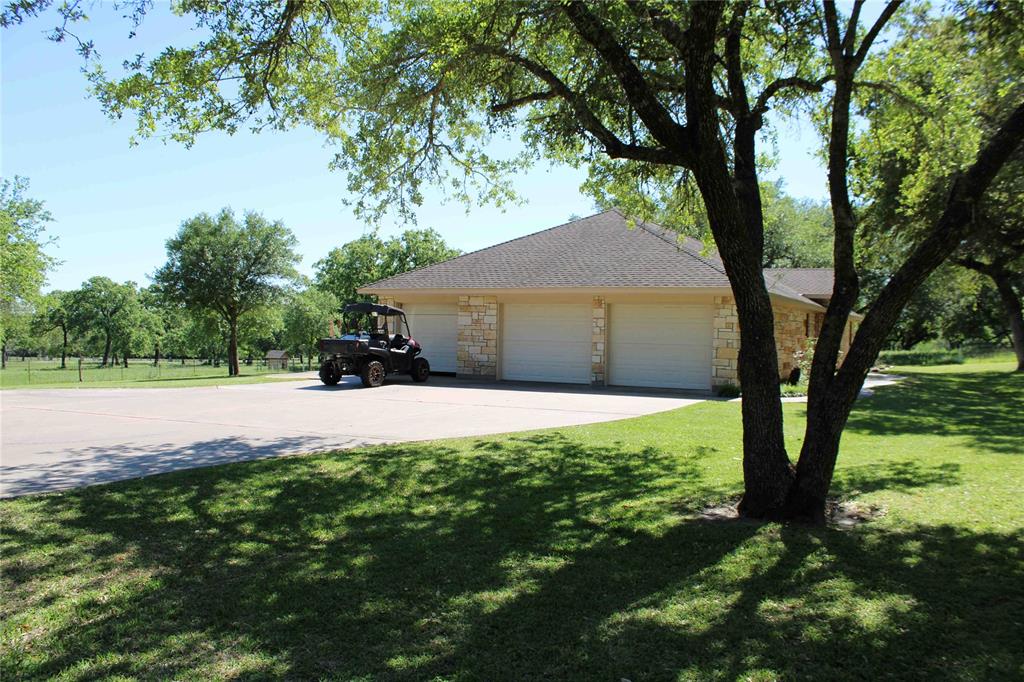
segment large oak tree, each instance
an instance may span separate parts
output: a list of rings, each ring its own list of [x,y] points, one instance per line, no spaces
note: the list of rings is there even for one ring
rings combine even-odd
[[[280,296],[284,284],[296,278],[295,266],[300,259],[293,250],[297,242],[291,232],[279,221],[270,221],[257,213],[247,212],[240,223],[228,208],[215,215],[201,214],[184,222],[178,233],[167,242],[168,262],[153,275],[162,295],[183,305],[195,314],[209,313],[218,317],[227,328],[229,375],[239,375],[238,347],[239,343],[239,322],[243,317],[263,308]]]
[[[135,112],[141,135],[163,128],[185,144],[209,129],[316,127],[338,147],[334,165],[348,171],[350,189],[361,197],[356,207],[370,215],[391,206],[411,215],[425,182],[448,187],[457,198],[501,201],[508,197],[508,177],[542,156],[575,164],[609,158],[619,173],[643,173],[659,167],[688,177],[698,189],[735,296],[742,335],[739,372],[743,390],[744,495],[740,510],[748,516],[822,518],[843,428],[867,372],[904,304],[922,280],[955,250],[969,229],[971,211],[1024,134],[1024,102],[1016,101],[948,191],[944,207],[871,304],[841,369],[837,367],[841,333],[859,292],[854,246],[858,223],[847,180],[852,102],[861,66],[901,3],[895,0],[884,5],[873,22],[860,21],[864,3],[856,0],[844,17],[832,2],[735,3],[603,2],[537,0],[304,2],[300,0],[186,0],[180,7],[194,18],[204,38],[192,45],[170,47],[153,59],[138,58],[123,76],[111,77],[98,67],[90,73],[101,104],[112,117]],[[806,436],[798,462],[793,466],[784,446],[771,302],[762,275],[764,222],[758,173],[758,141],[770,108],[786,108],[799,96],[823,91],[831,98],[826,125],[830,196],[835,226],[833,257],[837,278],[812,367]],[[495,135],[517,132],[527,151],[512,159],[495,158],[487,144]]]

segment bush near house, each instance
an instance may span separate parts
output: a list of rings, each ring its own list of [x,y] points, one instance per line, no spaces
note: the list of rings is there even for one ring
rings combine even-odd
[[[903,365],[926,366],[953,364],[963,364],[964,356],[960,350],[891,350],[881,352],[878,357],[877,364],[882,365]]]

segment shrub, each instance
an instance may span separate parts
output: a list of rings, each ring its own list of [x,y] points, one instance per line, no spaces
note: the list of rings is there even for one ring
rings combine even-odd
[[[715,392],[717,396],[725,398],[735,398],[741,396],[741,390],[738,385],[730,383],[716,387]]]
[[[958,350],[892,350],[879,353],[878,364],[909,365],[923,365],[964,364],[963,354]]]

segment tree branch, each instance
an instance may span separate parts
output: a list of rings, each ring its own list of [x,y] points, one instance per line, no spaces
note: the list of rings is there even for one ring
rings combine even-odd
[[[549,90],[547,91],[535,92],[523,96],[512,98],[506,101],[492,104],[490,108],[491,113],[501,113],[518,108],[530,103],[549,100],[557,97],[555,92]]]
[[[814,81],[800,77],[788,77],[775,80],[765,88],[757,99],[751,113],[756,114],[764,114],[769,110],[768,101],[784,89],[794,88],[814,93],[822,91],[827,83],[833,80],[834,76],[828,75]]]
[[[582,37],[594,47],[616,76],[625,93],[627,100],[655,139],[667,148],[671,149],[686,159],[692,159],[694,155],[689,145],[685,126],[679,124],[658,99],[640,70],[632,60],[627,51],[615,38],[603,23],[589,9],[584,2],[577,0],[563,6],[563,10]]]
[[[855,55],[853,55],[853,64],[855,70],[863,62],[873,43],[881,31],[901,5],[903,0],[890,0],[882,11],[872,26],[865,35]]]
[[[683,160],[678,153],[663,148],[626,144],[601,122],[582,98],[549,69],[543,65],[505,48],[491,45],[479,45],[475,47],[478,52],[503,59],[524,69],[549,86],[553,97],[560,97],[572,108],[581,127],[593,136],[604,148],[605,153],[612,158],[623,158],[670,165],[682,165]]]

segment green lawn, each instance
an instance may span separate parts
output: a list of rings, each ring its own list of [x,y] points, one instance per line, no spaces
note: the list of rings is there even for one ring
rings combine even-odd
[[[3,538],[2,677],[8,679],[291,677],[299,679],[632,679],[1020,679],[1024,672],[1024,380],[1005,365],[928,368],[858,404],[844,439],[835,492],[888,510],[883,517],[849,531],[694,520],[693,513],[709,503],[733,498],[740,489],[739,404],[711,402],[639,419],[532,433],[384,447],[237,464],[0,503]],[[803,405],[785,405],[791,448],[798,448]]]
[[[82,379],[80,383],[76,357],[68,360],[67,368],[61,370],[59,360],[47,360],[10,358],[6,369],[0,370],[0,389],[51,388],[131,388],[178,387],[267,382],[279,380],[269,375],[287,373],[281,370],[271,370],[257,364],[241,366],[242,373],[236,377],[228,377],[226,364],[218,367],[196,363],[190,360],[185,365],[175,361],[166,361],[155,367],[148,360],[131,360],[127,368],[120,366],[100,367],[98,361],[88,361],[83,364]]]

